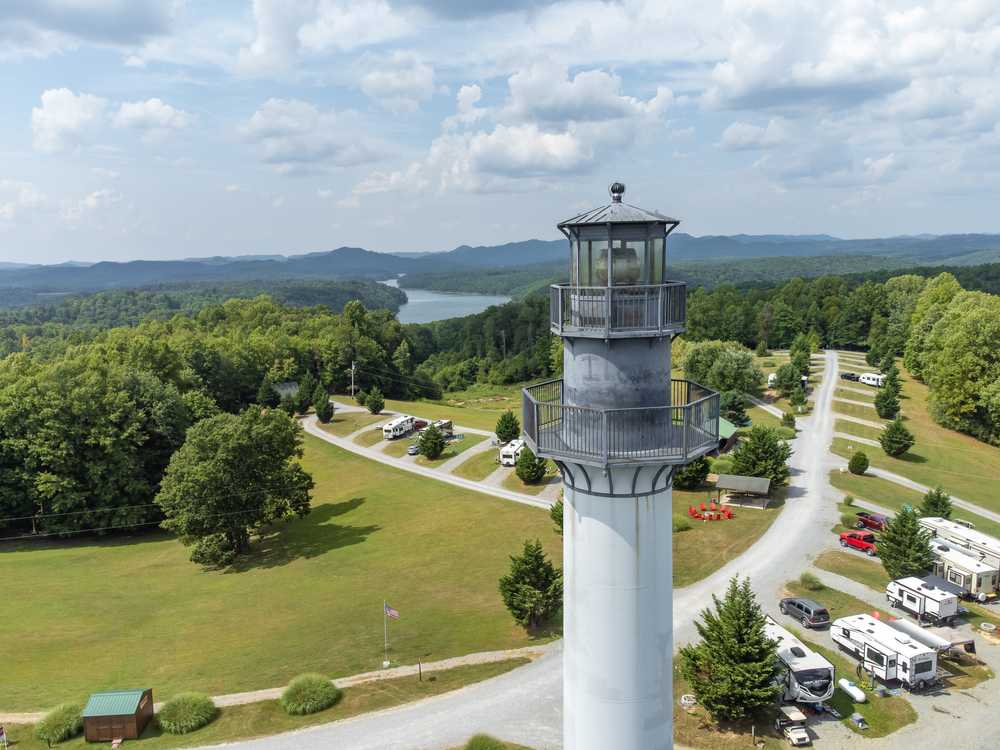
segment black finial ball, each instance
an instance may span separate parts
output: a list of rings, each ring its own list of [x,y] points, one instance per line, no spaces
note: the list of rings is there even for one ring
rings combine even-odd
[[[614,202],[621,202],[623,194],[624,194],[626,187],[623,183],[615,181],[609,186],[609,192]]]

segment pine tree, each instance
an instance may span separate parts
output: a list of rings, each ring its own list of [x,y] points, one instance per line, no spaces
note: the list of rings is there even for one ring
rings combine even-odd
[[[789,397],[789,403],[798,409],[800,409],[805,406],[807,402],[806,394],[801,384],[798,384],[792,391]]]
[[[545,459],[536,457],[534,453],[525,445],[522,449],[515,466],[515,471],[518,477],[526,484],[536,484],[542,481],[545,475],[546,469],[546,463]]]
[[[547,558],[538,539],[533,542],[525,540],[522,555],[510,556],[511,572],[499,579],[499,589],[502,599],[516,621],[524,627],[536,627],[555,615],[562,605],[562,573]]]
[[[563,526],[564,506],[563,499],[561,498],[555,502],[550,509],[550,516],[553,520],[555,531],[559,536],[563,536]]]
[[[919,510],[920,515],[924,517],[936,517],[948,519],[951,515],[953,508],[950,497],[940,485],[935,488],[930,490],[924,495],[922,503]]]
[[[710,471],[709,461],[703,456],[679,468],[675,473],[673,479],[673,487],[685,490],[693,490],[699,488],[706,480]]]
[[[499,418],[496,424],[495,431],[498,440],[502,445],[518,438],[521,432],[520,424],[517,418],[511,410],[506,410]]]
[[[788,482],[789,470],[787,463],[792,451],[789,445],[779,435],[776,428],[756,424],[744,438],[740,440],[732,454],[733,473],[737,475],[769,478],[773,486],[782,486]]]
[[[848,469],[852,474],[859,475],[863,475],[869,467],[869,460],[866,454],[862,451],[856,451],[849,460]]]
[[[701,620],[694,623],[702,640],[698,643],[685,646],[680,650],[680,668],[699,703],[706,708],[715,720],[730,721],[744,719],[773,704],[780,690],[775,681],[780,671],[775,642],[767,638],[764,630],[765,618],[746,578],[741,583],[735,576],[730,582],[725,596],[721,601],[713,594],[714,610],[702,610]]]
[[[795,429],[796,427],[796,418],[794,414],[790,412],[783,412],[781,420],[781,425],[788,428]]]
[[[897,457],[903,454],[915,445],[915,439],[913,435],[904,425],[900,417],[898,416],[879,434],[879,441],[886,454],[893,457]]]
[[[437,459],[443,452],[446,446],[446,442],[441,431],[436,425],[432,423],[422,432],[418,441],[418,449],[421,455],[431,460]]]
[[[746,411],[747,405],[747,400],[743,393],[736,391],[725,391],[720,396],[720,414],[735,425],[740,427],[749,425],[751,421]]]
[[[322,385],[317,385],[313,395],[312,403],[318,420],[322,423],[329,423],[333,416],[334,412],[334,407],[326,390]]]
[[[375,415],[380,413],[384,407],[384,398],[378,386],[373,386],[366,396],[364,404],[371,414]]]
[[[275,388],[272,380],[269,376],[265,375],[257,392],[255,401],[258,405],[271,408],[278,407],[281,401],[281,397]]]
[[[896,579],[925,573],[933,568],[934,558],[930,543],[930,533],[919,525],[919,515],[911,508],[905,507],[894,516],[888,522],[878,541],[878,554],[887,573],[891,579]]]
[[[764,338],[760,338],[757,343],[755,353],[759,357],[765,357],[771,355],[768,349],[767,342]]]
[[[884,419],[894,419],[898,416],[900,409],[900,404],[897,391],[884,387],[879,389],[875,397],[874,402],[875,409],[879,416]]]
[[[298,389],[294,399],[296,410],[302,414],[306,413],[313,402],[313,398],[318,382],[311,372],[307,370],[299,382]]]

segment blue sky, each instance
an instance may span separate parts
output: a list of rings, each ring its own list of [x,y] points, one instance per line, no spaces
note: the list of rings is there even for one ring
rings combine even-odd
[[[629,202],[677,216],[691,233],[828,233],[851,237],[1000,230],[1000,6],[993,0],[954,0],[922,4],[859,0],[600,1],[310,0],[3,0],[0,17],[0,261],[48,262],[316,251],[346,245],[405,252],[557,236],[555,222],[604,201],[612,178],[627,182]]]

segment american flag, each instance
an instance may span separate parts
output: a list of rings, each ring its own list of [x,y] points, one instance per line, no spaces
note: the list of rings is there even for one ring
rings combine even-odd
[[[384,602],[384,614],[388,617],[392,619],[400,619],[400,613],[386,602]]]

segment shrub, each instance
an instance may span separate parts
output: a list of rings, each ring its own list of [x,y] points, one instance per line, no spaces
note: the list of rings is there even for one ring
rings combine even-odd
[[[861,451],[856,451],[849,461],[848,468],[851,473],[857,475],[863,475],[869,467],[869,461],[866,454]]]
[[[366,406],[367,397],[367,393],[363,390],[358,390],[355,394],[355,399],[358,405],[363,407]]]
[[[208,696],[197,692],[187,692],[175,695],[157,712],[157,718],[159,725],[164,732],[175,735],[186,734],[196,730],[210,723],[217,715],[218,709]]]
[[[472,737],[466,744],[463,750],[506,750],[507,746],[503,742],[485,734],[479,734]]]
[[[681,467],[676,472],[673,479],[673,486],[679,489],[690,490],[696,489],[704,483],[710,471],[710,466],[708,460],[704,457],[699,457],[692,462]]]
[[[507,443],[519,437],[521,431],[520,424],[517,418],[511,410],[506,410],[498,419],[495,430],[498,441],[503,444]]]
[[[377,386],[374,386],[371,391],[367,396],[365,400],[365,406],[371,414],[376,415],[380,413],[384,407],[384,398]]]
[[[60,705],[45,715],[41,721],[36,725],[35,732],[37,738],[49,744],[62,742],[75,736],[81,732],[83,728],[81,713],[82,709],[79,705],[66,703]]]
[[[843,499],[843,504],[850,507],[854,505],[855,499],[853,495],[847,494]]]
[[[330,682],[330,680],[321,674],[307,673],[298,676],[291,681],[281,695],[280,702],[285,711],[291,715],[304,715],[319,712],[335,704],[341,697],[342,691]]]
[[[757,343],[756,347],[755,352],[758,357],[762,357],[769,356],[770,352],[768,351],[767,342],[766,340],[762,338]]]
[[[553,521],[555,531],[559,536],[563,536],[564,506],[563,498],[559,498],[550,508],[550,516]]]
[[[791,440],[795,438],[797,434],[794,428],[790,428],[785,426],[780,426],[775,428],[776,431],[779,437],[785,440]]]
[[[546,469],[546,463],[545,459],[536,457],[526,445],[522,450],[517,460],[515,467],[516,474],[525,484],[536,484],[542,481],[545,475]]]
[[[781,426],[795,430],[796,425],[796,418],[794,414],[790,412],[783,412],[781,420]]]
[[[423,431],[418,440],[418,449],[421,455],[431,460],[439,458],[446,448],[446,442],[441,430],[433,423]]]
[[[511,566],[509,574],[500,578],[498,587],[503,600],[516,622],[526,627],[535,627],[553,617],[562,606],[563,583],[562,574],[547,558],[538,539],[533,542],[525,540],[522,554],[510,556]]]
[[[821,582],[817,576],[807,571],[801,574],[799,580],[800,584],[807,590],[815,592],[825,589],[825,585]]]
[[[732,454],[733,472],[738,475],[770,478],[773,487],[786,485],[790,473],[787,463],[791,453],[791,449],[778,433],[779,428],[775,428],[756,424],[744,438],[740,440]]]
[[[672,518],[672,530],[674,533],[678,533],[690,530],[692,527],[690,522],[686,517],[674,514]]]
[[[907,452],[915,443],[915,439],[913,435],[905,426],[898,415],[880,434],[879,441],[886,454],[892,457],[897,457]]]
[[[727,458],[717,458],[711,461],[711,472],[717,475],[722,474],[732,474],[732,468],[733,464],[731,459]]]
[[[853,528],[856,524],[857,519],[855,515],[851,513],[846,512],[841,515],[840,520],[842,525],[849,529]]]

